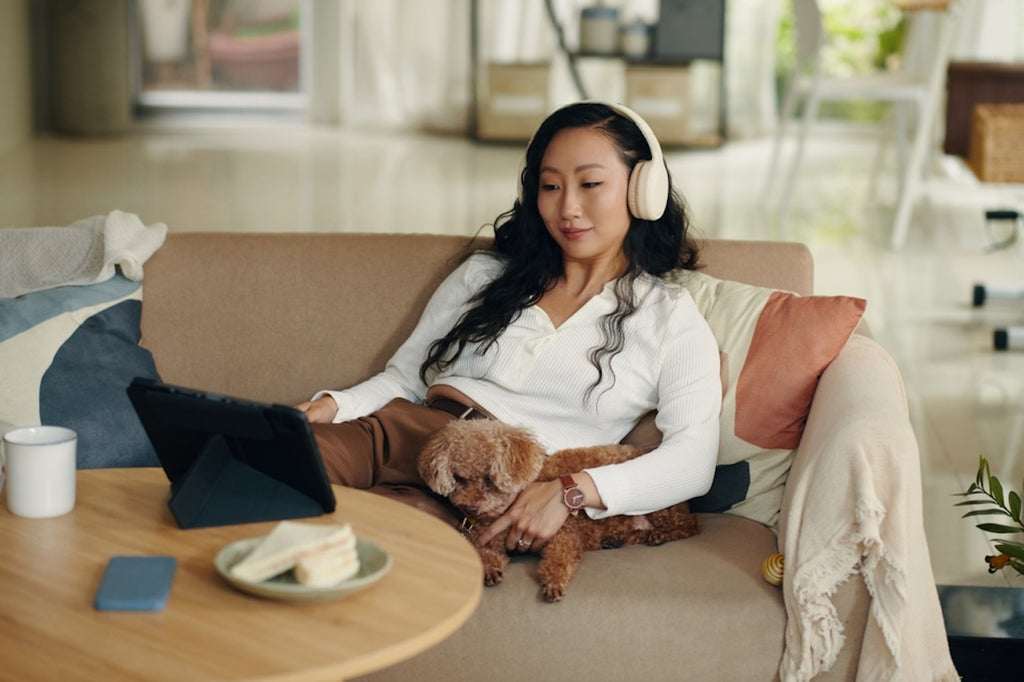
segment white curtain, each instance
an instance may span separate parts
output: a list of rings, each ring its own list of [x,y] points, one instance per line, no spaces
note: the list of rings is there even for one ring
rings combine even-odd
[[[1003,62],[1024,61],[1024,0],[985,0],[981,2],[974,0],[967,0],[964,5],[956,42],[953,49],[953,59],[968,61],[984,61]]]
[[[469,99],[470,3],[459,0],[341,0],[338,120],[346,127],[425,128],[458,131],[466,129]]]
[[[776,95],[775,74],[776,46],[781,0],[727,0],[726,31],[726,130],[728,137],[734,139],[772,134],[776,118]]]
[[[321,0],[310,3],[315,41],[311,99],[313,119],[354,128],[423,129],[457,133],[467,132],[473,99],[471,71],[471,0]],[[727,0],[725,73],[727,134],[734,138],[761,134],[770,129],[774,118],[774,50],[779,0]],[[542,0],[478,0],[478,59],[481,66],[489,61],[552,61],[556,104],[578,97],[564,57],[559,53],[557,36]],[[597,0],[552,0],[556,18],[563,27],[568,46],[578,44],[580,10],[596,4]],[[619,7],[621,21],[657,21],[659,0],[609,0],[603,4]],[[607,96],[601,89],[602,77],[591,78],[595,96]],[[702,93],[718,84],[701,84],[697,78]],[[337,36],[335,45],[329,44],[332,31]]]

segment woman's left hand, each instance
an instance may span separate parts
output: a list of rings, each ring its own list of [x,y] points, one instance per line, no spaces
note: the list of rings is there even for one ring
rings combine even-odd
[[[561,482],[557,480],[531,483],[523,490],[505,513],[486,528],[476,539],[477,546],[483,546],[502,533],[506,533],[505,547],[507,551],[539,551],[560,529],[568,517],[570,511],[563,502],[563,492]]]

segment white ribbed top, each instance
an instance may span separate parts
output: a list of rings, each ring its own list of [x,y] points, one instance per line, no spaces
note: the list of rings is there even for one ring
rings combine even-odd
[[[484,356],[469,346],[450,369],[429,379],[429,383],[454,386],[504,422],[529,427],[550,453],[565,448],[619,442],[649,410],[658,410],[657,425],[665,438],[658,448],[630,462],[588,470],[608,510],[587,509],[592,517],[646,513],[704,494],[711,486],[718,449],[721,388],[718,348],[711,331],[686,289],[646,276],[636,282],[639,309],[626,323],[624,349],[613,359],[614,385],[607,369],[601,387],[586,396],[598,373],[590,362],[590,351],[603,343],[600,319],[616,306],[612,282],[556,329],[543,310],[536,306],[526,309]],[[430,343],[447,333],[468,306],[469,298],[499,273],[503,263],[485,254],[471,257],[438,286],[417,326],[380,374],[348,390],[327,391],[339,405],[336,423],[368,414],[398,397],[421,402],[428,388],[417,375]]]

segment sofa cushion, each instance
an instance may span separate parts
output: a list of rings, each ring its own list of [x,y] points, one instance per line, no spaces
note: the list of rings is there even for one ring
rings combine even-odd
[[[59,287],[0,301],[0,365],[3,369],[3,383],[0,387],[0,433],[18,426],[51,424],[69,427],[78,433],[77,467],[157,466],[157,458],[124,390],[135,375],[159,379],[151,354],[139,345],[142,286],[119,275],[96,285]]]
[[[666,278],[686,286],[712,328],[724,357],[723,366],[724,393],[718,466],[711,492],[691,504],[698,511],[727,511],[774,527],[777,523],[785,483],[794,450],[799,442],[819,376],[844,346],[861,319],[867,303],[862,299],[843,296],[800,296],[788,292],[718,279],[696,271],[675,271]]]
[[[377,682],[415,682],[426,679],[454,679],[493,682],[508,680],[574,680],[579,670],[589,671],[589,678],[604,680],[743,680],[770,679],[782,657],[786,617],[781,590],[766,583],[759,574],[762,560],[777,549],[773,532],[759,524],[734,516],[716,514],[700,516],[704,526],[702,534],[656,547],[638,546],[587,552],[561,603],[544,602],[536,577],[537,555],[514,557],[501,584],[484,590],[480,605],[467,623],[450,637],[416,657],[360,679]]]

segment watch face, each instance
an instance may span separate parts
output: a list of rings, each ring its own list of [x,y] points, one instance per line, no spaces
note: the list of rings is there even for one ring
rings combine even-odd
[[[564,498],[564,502],[569,508],[575,510],[584,507],[585,495],[582,490],[577,487],[573,487],[565,491]]]

